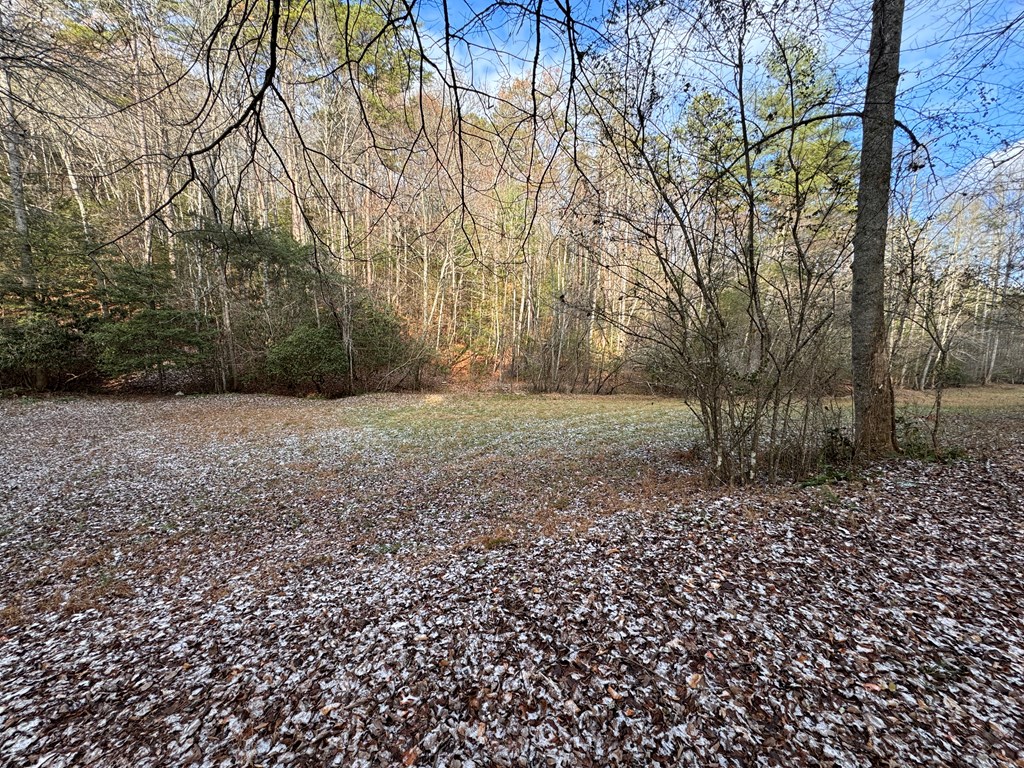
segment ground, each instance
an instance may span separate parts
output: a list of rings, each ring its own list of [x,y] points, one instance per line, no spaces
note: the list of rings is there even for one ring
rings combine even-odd
[[[0,766],[567,766],[1024,765],[1024,388],[950,392],[947,442],[968,456],[942,462],[903,461],[880,465],[841,480],[822,475],[814,484],[726,490],[702,487],[683,450],[694,438],[692,417],[680,401],[627,398],[393,394],[324,402],[253,396],[0,401]],[[908,423],[927,430],[923,404],[903,406]]]

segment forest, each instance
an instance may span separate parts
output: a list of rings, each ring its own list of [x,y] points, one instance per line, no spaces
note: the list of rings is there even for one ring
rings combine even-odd
[[[1024,22],[1020,2],[769,0],[0,0],[0,768],[394,768],[794,768],[1020,768],[1024,763]]]
[[[464,8],[285,0],[250,0],[229,6],[184,0],[48,1],[4,6],[2,71],[5,194],[0,202],[0,385],[12,391],[118,390],[351,394],[455,381],[541,392],[679,394],[693,400],[724,476],[748,476],[763,445],[805,444],[827,430],[822,403],[859,387],[850,354],[852,319],[868,316],[855,290],[857,211],[875,221],[878,286],[871,288],[875,361],[886,387],[929,389],[1024,380],[1024,285],[1019,79],[1014,74],[1020,18],[964,13],[916,36],[914,44],[938,60],[905,75],[896,115],[882,131],[881,183],[861,165],[872,99],[865,100],[871,13],[781,2],[684,3]],[[779,470],[777,449],[758,464]],[[815,462],[819,445],[796,463]]]

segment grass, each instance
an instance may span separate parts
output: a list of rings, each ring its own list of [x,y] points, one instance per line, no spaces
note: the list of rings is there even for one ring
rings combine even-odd
[[[171,410],[167,417],[188,431],[195,431],[214,440],[242,445],[256,441],[279,444],[284,439],[296,442],[298,454],[290,464],[296,471],[313,472],[328,484],[340,469],[323,459],[323,452],[333,446],[348,446],[348,473],[376,467],[407,471],[427,457],[435,467],[445,466],[461,474],[496,475],[495,480],[508,479],[508,472],[522,476],[506,459],[519,458],[575,474],[586,471],[586,465],[631,467],[634,475],[638,459],[650,458],[652,450],[681,466],[694,464],[681,458],[700,439],[700,430],[691,411],[682,400],[636,396],[588,396],[455,393],[373,395],[329,401],[271,398],[190,398],[195,407]],[[948,389],[944,395],[943,444],[960,446],[959,421],[986,420],[1024,411],[1024,387],[1000,386]],[[933,392],[897,391],[897,407],[903,444],[910,445],[915,434],[931,449],[929,413],[933,405]],[[830,404],[836,421],[848,434],[853,404],[846,397]],[[555,492],[549,506],[559,509],[570,505],[571,498]],[[827,470],[810,484],[835,480]]]
[[[130,571],[142,562],[154,583],[165,584],[184,573],[196,547],[247,547],[253,530],[274,531],[280,542],[302,541],[310,531],[350,537],[356,550],[377,557],[426,557],[443,541],[489,553],[517,547],[527,533],[589,527],[604,516],[686,505],[720,491],[704,487],[695,451],[684,450],[700,437],[696,421],[684,401],[652,397],[479,394],[378,394],[335,401],[251,396],[204,397],[142,401],[85,400],[55,409],[53,401],[20,404],[10,413],[39,419],[35,426],[65,434],[67,417],[96,420],[77,458],[53,477],[52,510],[61,523],[27,538],[28,527],[5,521],[4,539],[19,539],[20,559],[54,581],[33,586],[36,601],[47,596],[74,608],[119,602],[132,596]],[[981,459],[1017,439],[1020,414],[1024,411],[1024,387],[963,388],[948,391],[947,445]],[[844,467],[825,467],[800,485],[824,506],[835,507],[850,476]],[[925,431],[929,393],[899,392],[900,408]],[[38,460],[23,456],[24,473],[53,458],[42,441]],[[4,603],[0,619],[7,624],[26,607]],[[70,508],[65,493],[84,493],[88,506]],[[123,553],[116,561],[110,546],[114,535]],[[788,491],[780,487],[764,491],[777,496]],[[318,550],[298,557],[329,556]],[[19,485],[35,498],[29,482]]]
[[[466,452],[491,450],[505,447],[508,435],[530,432],[543,443],[555,448],[571,435],[575,445],[604,446],[611,439],[618,438],[628,441],[663,435],[672,424],[680,424],[692,429],[692,416],[682,401],[647,398],[585,396],[429,395],[407,405],[377,409],[371,407],[360,411],[357,419],[346,419],[348,425],[370,430],[379,430],[416,448],[429,444],[436,449]]]
[[[249,437],[265,432],[301,435],[323,429],[366,430],[418,444],[439,440],[442,447],[491,448],[503,433],[517,433],[539,426],[569,430],[585,444],[603,444],[625,432],[640,437],[663,437],[674,429],[678,436],[696,437],[694,416],[682,400],[639,396],[539,395],[456,393],[451,394],[385,394],[334,400],[255,398],[240,402],[214,396],[188,399],[202,407],[169,414],[167,418],[190,428],[203,426],[218,438]],[[980,413],[1024,410],[1024,386],[997,385],[944,390],[943,408],[949,412]],[[906,414],[925,417],[935,402],[933,391],[900,390],[896,392],[897,408]],[[850,398],[837,399],[833,407],[847,419],[852,411]]]
[[[993,385],[985,387],[975,386],[957,388],[947,388],[943,390],[943,410],[948,409],[953,412],[979,413],[1024,410],[1024,386],[1014,385]],[[897,394],[897,405],[924,416],[934,407],[935,391],[900,390]]]

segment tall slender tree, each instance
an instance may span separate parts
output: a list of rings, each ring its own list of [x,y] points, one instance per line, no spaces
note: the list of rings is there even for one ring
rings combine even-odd
[[[895,123],[895,107],[899,78],[899,65],[905,0],[874,0],[867,81],[863,114],[863,132],[854,244],[853,277],[851,304],[852,355],[855,416],[855,449],[858,457],[869,458],[891,453],[896,449],[894,399],[890,372],[885,314],[885,259]]]
[[[35,289],[35,281],[28,221],[28,212],[24,188],[23,159],[24,132],[18,121],[16,102],[12,89],[13,85],[6,54],[0,57],[0,127],[2,131],[6,155],[16,244],[19,257],[19,269],[21,281],[27,293]],[[14,30],[14,24],[4,16],[5,9],[0,9],[0,25],[7,23],[11,25],[9,29]]]

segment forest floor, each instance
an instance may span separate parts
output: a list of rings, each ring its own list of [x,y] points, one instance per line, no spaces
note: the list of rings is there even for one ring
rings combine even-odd
[[[325,402],[254,396],[0,401],[0,765],[5,766],[695,766],[1023,766],[1024,749],[1024,387],[949,392],[948,442],[969,454],[967,460],[886,463],[841,481],[732,490],[704,488],[679,453],[693,438],[693,419],[681,402],[632,397],[384,395]]]

